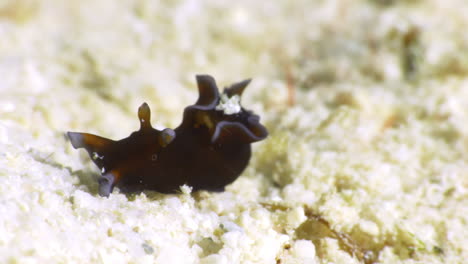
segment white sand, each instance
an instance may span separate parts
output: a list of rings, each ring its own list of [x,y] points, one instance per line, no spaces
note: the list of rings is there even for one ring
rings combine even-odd
[[[75,0],[71,1],[35,0],[7,0],[0,2],[0,263],[373,263],[465,263],[468,258],[468,134],[468,6],[464,0],[258,1],[189,1]],[[214,75],[221,87],[252,76],[253,80],[242,98],[243,105],[259,114],[270,131],[269,139],[255,145],[251,163],[243,175],[223,193],[189,193],[186,187],[180,195],[163,195],[151,192],[127,196],[116,191],[108,198],[98,197],[96,177],[99,173],[84,151],[74,150],[64,136],[65,131],[84,131],[115,139],[123,138],[138,129],[137,108],[144,101],[151,106],[154,125],[174,128],[180,123],[183,107],[194,103],[197,97],[194,76],[197,72]]]

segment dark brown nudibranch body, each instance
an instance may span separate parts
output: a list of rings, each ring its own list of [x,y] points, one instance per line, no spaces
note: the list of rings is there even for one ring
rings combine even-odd
[[[265,127],[260,124],[258,116],[240,106],[240,96],[251,80],[246,80],[227,87],[220,96],[215,80],[209,75],[196,75],[199,93],[199,97],[196,104],[185,108],[182,122],[175,130],[167,129],[160,131],[152,128],[150,121],[150,107],[145,102],[138,110],[138,117],[140,121],[140,129],[124,139],[117,141],[86,133],[68,132],[68,136],[74,148],[84,148],[101,171],[102,175],[99,179],[99,195],[108,197],[116,185],[122,192],[140,192],[144,190],[150,190],[165,193],[173,193],[178,191],[181,185],[187,184],[192,190],[223,191],[226,185],[232,183],[241,174],[248,164],[251,154],[251,143],[265,139],[268,133]]]

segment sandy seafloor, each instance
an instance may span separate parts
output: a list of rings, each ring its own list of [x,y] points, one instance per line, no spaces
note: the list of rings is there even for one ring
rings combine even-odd
[[[235,1],[72,0],[7,0],[0,2],[0,263],[454,263],[468,263],[468,30],[468,3],[463,0],[427,0]],[[86,131],[114,139],[124,138],[139,127],[136,112],[141,102],[147,102],[152,110],[152,124],[174,128],[181,122],[183,108],[195,102],[197,96],[194,75],[198,73],[213,74],[221,87],[252,76],[253,81],[243,96],[243,105],[259,114],[271,133],[268,139],[254,145],[251,163],[242,176],[222,193],[201,192],[166,195],[150,192],[126,196],[115,189],[108,199],[98,196],[96,179],[99,172],[85,152],[73,149],[63,134],[67,131]]]

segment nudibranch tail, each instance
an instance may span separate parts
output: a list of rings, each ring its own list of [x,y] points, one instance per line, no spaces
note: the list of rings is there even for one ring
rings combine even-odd
[[[105,166],[108,161],[108,156],[104,153],[108,153],[112,149],[112,145],[115,144],[115,141],[98,136],[91,134],[86,133],[70,132],[66,132],[69,138],[72,145],[75,149],[82,148],[86,149],[89,155],[92,159],[94,163],[98,166],[101,171],[105,170]]]
[[[67,132],[67,136],[68,136],[71,142],[72,146],[76,149],[80,148],[84,148],[89,151],[91,152],[95,152],[97,153],[103,151],[114,143],[115,141],[98,136],[92,134],[86,133],[71,132]]]
[[[75,149],[82,148],[85,146],[85,142],[83,133],[73,132],[67,132],[67,135],[70,140],[70,141],[72,145]]]
[[[99,187],[99,195],[104,197],[108,197],[112,191],[114,187],[116,178],[115,177],[112,173],[105,173],[98,179]]]
[[[208,75],[197,75],[196,78],[197,83],[199,91],[199,97],[196,103],[196,105],[203,106],[212,107],[216,104],[219,97],[219,93],[218,88],[214,79],[214,78]]]

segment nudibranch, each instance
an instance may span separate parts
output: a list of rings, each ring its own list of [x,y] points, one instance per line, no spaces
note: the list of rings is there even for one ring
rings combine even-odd
[[[138,108],[138,116],[140,123],[140,129],[126,138],[116,141],[87,133],[69,132],[67,134],[74,148],[85,148],[92,160],[102,172],[98,180],[99,186],[99,195],[108,197],[116,185],[122,192],[138,192],[149,190],[165,193],[175,193],[185,184],[192,187],[192,191],[203,190],[219,192],[224,190],[225,186],[236,180],[247,166],[251,156],[251,143],[265,139],[268,134],[267,130],[260,122],[259,116],[241,106],[240,99],[243,92],[250,80],[239,82],[227,87],[220,96],[215,80],[210,75],[196,75],[199,97],[195,104],[185,108],[181,124],[173,130],[168,128],[161,131],[153,128],[150,122],[150,108],[145,102]]]

